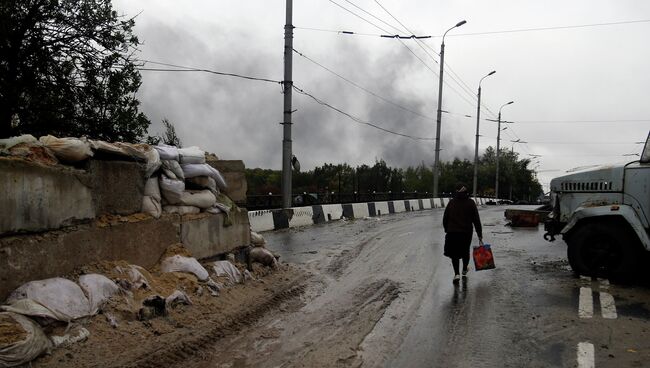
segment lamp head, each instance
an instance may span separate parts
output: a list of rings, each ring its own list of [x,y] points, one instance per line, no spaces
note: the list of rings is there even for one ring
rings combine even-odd
[[[496,73],[496,71],[492,71],[487,75],[490,76]]]
[[[459,22],[455,25],[455,27],[459,27],[465,24],[466,22],[467,24],[466,20],[463,20]]]

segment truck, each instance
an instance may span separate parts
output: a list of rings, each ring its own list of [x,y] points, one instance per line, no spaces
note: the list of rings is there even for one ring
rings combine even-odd
[[[544,240],[553,241],[560,234],[567,245],[567,258],[572,269],[576,274],[595,277],[604,277],[612,279],[627,280],[637,275],[642,266],[642,262],[650,252],[650,131],[639,160],[617,165],[602,166],[572,171],[563,176],[555,178],[550,182],[552,210],[544,224],[545,231]]]

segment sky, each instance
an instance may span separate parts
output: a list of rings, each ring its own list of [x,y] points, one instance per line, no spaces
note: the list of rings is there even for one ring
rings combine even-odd
[[[293,54],[293,79],[295,86],[358,120],[422,140],[391,134],[357,122],[307,96],[293,92],[293,152],[306,170],[326,163],[372,164],[379,158],[396,167],[433,164],[435,143],[441,34],[463,19],[468,23],[449,31],[446,37],[442,110],[441,160],[474,159],[478,81],[494,69],[497,73],[483,80],[479,153],[496,144],[497,124],[486,119],[495,119],[502,104],[515,101],[502,108],[502,125],[501,146],[516,151],[522,159],[540,155],[532,165],[546,190],[551,179],[575,167],[619,163],[636,159],[641,150],[650,129],[650,42],[650,2],[642,0],[549,0],[541,2],[509,0],[478,1],[362,0],[293,0],[294,49],[303,55]],[[142,43],[138,57],[144,60],[276,80],[283,80],[285,0],[220,1],[114,0],[115,9],[127,17],[137,16],[135,31]],[[163,117],[171,120],[185,146],[196,145],[225,159],[242,159],[247,167],[281,169],[283,95],[279,84],[196,72],[142,71],[143,82],[138,94],[142,109],[151,119],[150,135],[161,133]],[[433,37],[419,41],[379,37],[385,33]],[[145,68],[169,68],[147,62]],[[354,36],[336,31],[355,32]],[[628,22],[623,24],[588,25]]]

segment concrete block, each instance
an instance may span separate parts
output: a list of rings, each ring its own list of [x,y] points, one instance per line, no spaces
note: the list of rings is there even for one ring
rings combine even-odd
[[[313,225],[314,223],[313,217],[314,215],[313,210],[311,206],[307,207],[300,207],[292,208],[293,213],[289,220],[289,227],[295,227]]]
[[[353,205],[352,203],[354,218],[360,218],[369,217],[369,213],[368,204],[366,203],[354,203]]]
[[[90,160],[88,167],[88,171],[91,176],[93,199],[96,215],[111,214],[127,215],[140,212],[144,193],[145,175],[145,170],[143,164],[133,162],[117,161]]]
[[[327,205],[322,205],[324,216],[326,221],[333,221],[341,219],[343,215],[343,208],[341,204],[329,204]]]
[[[389,209],[388,202],[375,202],[375,208],[377,215],[378,216],[387,215],[390,213]]]
[[[40,231],[59,228],[92,219],[95,215],[92,202],[92,194],[89,174],[84,171],[60,166],[45,166],[14,159],[0,159],[0,209],[0,234],[28,231]]]
[[[36,235],[32,234],[18,235],[0,238],[0,301],[4,300],[9,293],[22,284],[29,281],[71,274],[78,267],[103,260],[123,260],[145,267],[151,267],[157,263],[159,258],[167,247],[180,241],[177,215],[167,215],[159,219],[153,219],[102,226],[96,222],[92,224],[79,225],[75,227]]]
[[[403,201],[395,201],[393,202],[394,208],[395,213],[399,213],[404,212],[406,211],[405,202],[405,201],[401,200]]]
[[[271,210],[260,210],[256,211],[252,211],[248,212],[249,221],[252,231],[258,232],[274,230],[274,226],[273,215]]]
[[[225,214],[208,214],[186,215],[181,218],[180,223],[180,235],[181,241],[188,250],[193,254],[195,258],[205,258],[212,257],[219,254],[230,252],[239,247],[250,245],[250,228],[247,211],[243,210],[239,211],[233,211],[230,216],[232,224],[228,226],[224,226],[224,222]]]

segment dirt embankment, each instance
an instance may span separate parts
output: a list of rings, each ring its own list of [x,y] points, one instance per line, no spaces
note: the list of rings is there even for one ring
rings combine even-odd
[[[153,281],[149,292],[135,293],[131,302],[125,302],[126,296],[113,297],[102,313],[80,323],[91,332],[87,340],[65,348],[60,348],[32,363],[34,367],[165,367],[177,364],[195,355],[200,355],[222,337],[252,323],[284,301],[303,292],[306,277],[305,272],[288,265],[282,265],[273,270],[254,263],[252,275],[256,279],[222,289],[218,297],[212,296],[207,288],[198,282],[193,275],[174,273],[158,275],[155,270],[144,276]],[[192,305],[179,305],[168,308],[166,315],[143,320],[136,314],[137,302],[153,292],[166,296],[175,289],[182,290],[190,297]],[[114,270],[114,265],[99,264],[92,267],[100,271]],[[117,320],[118,327],[111,327],[111,317]]]

